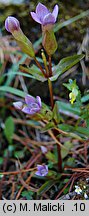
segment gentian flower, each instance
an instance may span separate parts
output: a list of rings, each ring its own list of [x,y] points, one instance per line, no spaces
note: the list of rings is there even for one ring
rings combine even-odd
[[[25,113],[31,115],[32,115],[40,111],[41,109],[42,104],[41,103],[41,98],[38,96],[35,98],[29,95],[28,94],[25,98],[25,103],[20,102],[22,101],[14,102],[13,104],[16,109],[20,110]]]
[[[52,13],[47,9],[47,7],[40,3],[39,2],[36,8],[36,12],[31,12],[31,15],[34,20],[42,25],[53,24],[55,23],[58,15],[58,5],[55,5],[55,6]]]
[[[39,176],[46,176],[48,173],[48,166],[46,165],[37,165],[37,172],[35,174]]]

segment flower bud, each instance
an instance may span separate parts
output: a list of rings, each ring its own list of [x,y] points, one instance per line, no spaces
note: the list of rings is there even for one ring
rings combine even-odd
[[[20,47],[22,51],[28,55],[33,58],[35,57],[35,52],[32,44],[30,40],[25,36],[20,27],[20,23],[19,22],[15,17],[10,16],[6,19],[5,23],[5,27],[8,32],[12,33],[12,34]]]
[[[5,27],[7,31],[11,33],[16,30],[19,30],[20,26],[20,24],[18,20],[14,17],[12,16],[8,16],[6,20],[5,21]]]

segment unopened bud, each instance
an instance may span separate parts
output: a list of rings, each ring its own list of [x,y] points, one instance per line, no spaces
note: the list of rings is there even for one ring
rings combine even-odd
[[[16,18],[12,16],[8,16],[6,20],[5,21],[5,27],[8,32],[13,33],[13,31],[14,31],[17,30],[15,31],[19,30],[20,26],[20,23],[19,22]]]
[[[5,27],[8,32],[12,33],[12,34],[16,40],[22,51],[28,55],[33,58],[35,57],[35,52],[32,44],[30,40],[25,36],[20,27],[20,23],[19,22],[15,17],[10,16],[6,19],[5,23]]]

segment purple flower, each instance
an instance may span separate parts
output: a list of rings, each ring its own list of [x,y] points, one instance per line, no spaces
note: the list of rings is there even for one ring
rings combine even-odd
[[[37,172],[35,174],[39,176],[46,176],[48,173],[48,166],[46,165],[37,165]]]
[[[19,29],[20,28],[20,24],[18,20],[14,17],[12,16],[8,16],[6,20],[5,21],[5,27],[8,32],[12,33],[14,31]]]
[[[41,98],[38,96],[35,98],[29,95],[28,94],[25,98],[25,103],[19,102],[21,101],[15,102],[13,103],[14,107],[18,109],[27,114],[32,115],[40,111],[41,109],[42,104],[41,103]]]
[[[58,15],[58,5],[55,5],[55,6],[52,13],[47,9],[47,7],[40,3],[39,2],[36,8],[36,12],[31,12],[31,15],[34,20],[42,25],[53,24],[55,23]]]

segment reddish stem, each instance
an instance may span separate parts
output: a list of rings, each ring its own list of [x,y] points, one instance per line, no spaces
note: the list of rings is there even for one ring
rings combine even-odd
[[[61,172],[62,172],[62,161],[61,152],[61,148],[57,143],[58,160],[58,171]],[[52,110],[53,110],[54,104],[53,98],[53,94],[52,83],[50,79],[48,79],[48,83],[50,95],[50,98]],[[51,58],[49,55],[49,69],[50,69],[49,74],[51,77],[52,73],[52,69]],[[56,129],[53,130],[55,136],[56,138],[59,134],[59,133]]]
[[[49,56],[49,77],[53,76],[52,75],[52,63],[51,56]]]
[[[36,58],[34,59],[37,65],[43,74],[46,79],[47,77],[47,76],[44,71],[37,59]]]
[[[50,99],[52,110],[54,106],[53,95],[52,83],[50,79],[48,79],[48,83],[50,95]]]

